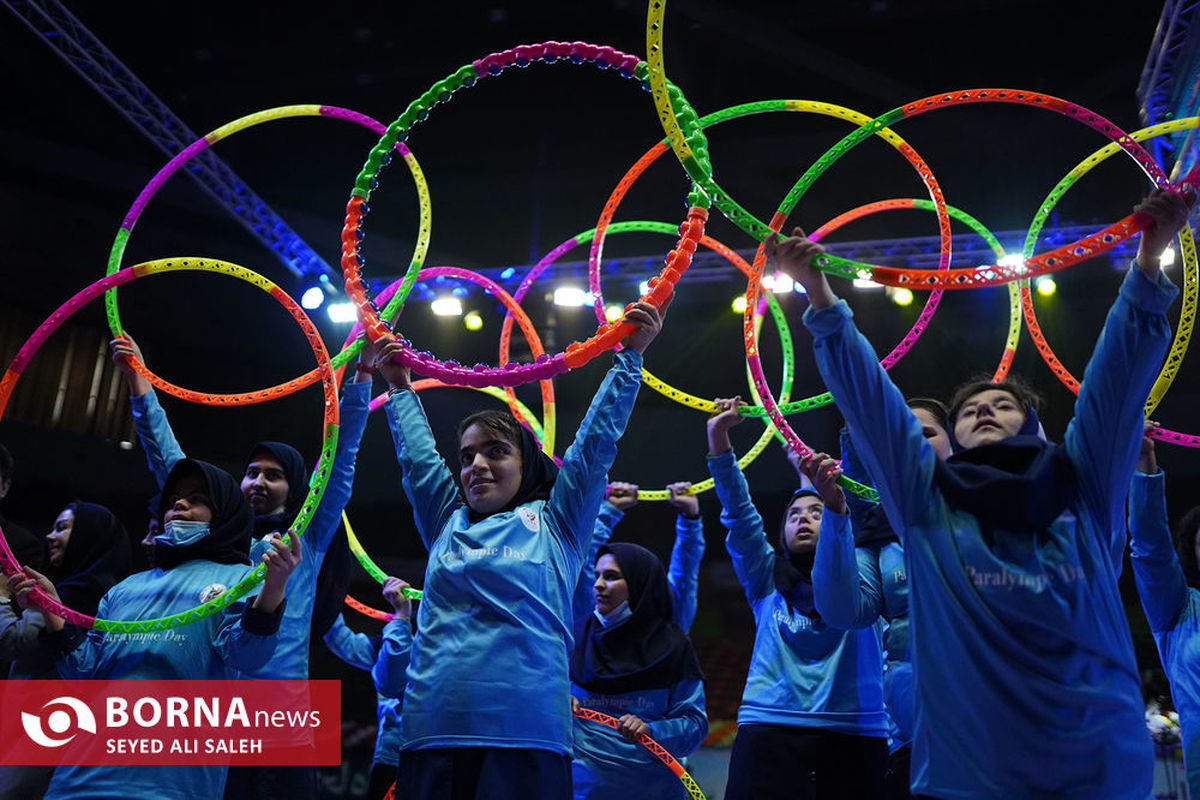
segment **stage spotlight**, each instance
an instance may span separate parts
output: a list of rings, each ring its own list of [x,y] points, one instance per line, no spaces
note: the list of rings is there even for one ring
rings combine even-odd
[[[301,297],[301,304],[304,309],[311,310],[319,308],[325,302],[325,292],[320,286],[314,285],[306,288]]]
[[[592,296],[587,292],[580,288],[563,286],[554,290],[553,295],[553,303],[558,306],[575,307],[580,307],[589,305],[592,301]]]
[[[462,304],[458,297],[452,296],[440,296],[432,301],[431,305],[431,309],[435,315],[442,316],[458,316],[463,314]]]
[[[731,307],[734,313],[740,314],[744,314],[747,307],[747,303],[745,295],[738,294],[733,300],[731,304]]]
[[[1044,274],[1035,281],[1036,288],[1039,294],[1043,296],[1050,296],[1056,293],[1056,284],[1052,277]]]
[[[614,322],[620,319],[624,313],[624,309],[622,306],[615,304],[609,304],[605,310],[606,319],[611,322]]]
[[[356,309],[353,303],[349,302],[331,303],[327,308],[327,314],[331,322],[338,324],[354,323],[356,319]]]
[[[473,331],[479,331],[483,326],[483,320],[480,314],[475,311],[470,311],[464,317],[464,324],[467,329]]]
[[[902,288],[896,288],[890,292],[890,297],[894,303],[900,306],[906,306],[911,305],[914,299],[913,293],[909,289],[901,287]]]

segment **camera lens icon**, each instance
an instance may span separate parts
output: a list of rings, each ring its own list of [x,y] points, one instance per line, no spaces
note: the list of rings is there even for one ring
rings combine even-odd
[[[62,736],[73,728],[95,734],[97,729],[94,716],[86,704],[77,698],[69,696],[60,696],[49,701],[42,706],[42,712],[49,711],[45,718],[45,726],[53,736],[46,733],[41,716],[25,712],[21,713],[22,723],[26,733],[32,741],[41,746],[51,748],[64,746],[75,738],[76,733]]]

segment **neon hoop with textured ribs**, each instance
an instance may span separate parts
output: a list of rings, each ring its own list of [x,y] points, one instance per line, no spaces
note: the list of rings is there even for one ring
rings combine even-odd
[[[414,102],[388,127],[357,177],[347,207],[342,236],[342,263],[347,293],[358,308],[359,317],[372,341],[390,333],[364,288],[360,269],[366,264],[361,252],[364,237],[363,220],[369,210],[367,201],[378,184],[378,175],[390,158],[390,151],[439,103],[448,102],[454,92],[490,75],[496,75],[513,66],[524,67],[538,61],[551,63],[564,59],[577,63],[593,61],[603,68],[614,68],[625,77],[634,78],[639,59],[611,48],[582,43],[549,42],[522,46],[488,56],[463,67],[439,82]],[[495,368],[482,364],[469,368],[441,361],[428,352],[415,352],[406,340],[400,339],[404,349],[397,358],[415,372],[453,384],[474,386],[493,385],[512,386],[549,377],[581,366],[615,345],[635,328],[630,322],[604,323],[590,339],[569,345],[564,352],[551,356],[547,354],[529,364],[509,364]],[[661,308],[690,262],[707,220],[708,198],[699,191],[691,192],[687,219],[681,227],[679,245],[668,254],[663,272],[649,281],[649,290],[642,299]]]
[[[300,536],[305,531],[324,493],[337,443],[339,420],[335,374],[328,353],[317,329],[302,308],[282,289],[261,275],[235,264],[209,259],[181,257],[154,261],[129,267],[100,279],[64,303],[43,322],[23,345],[0,380],[0,418],[26,364],[53,332],[85,304],[105,291],[138,278],[175,271],[204,271],[236,277],[264,290],[284,306],[301,327],[316,357],[324,396],[324,422],[321,454],[310,482],[309,491],[290,530]],[[259,564],[234,586],[211,600],[187,611],[167,617],[146,620],[122,621],[95,618],[70,609],[36,588],[32,595],[34,602],[46,610],[80,627],[112,632],[139,633],[164,630],[190,623],[220,611],[247,594],[264,578],[265,567]],[[0,529],[0,568],[7,575],[20,569]],[[285,534],[284,540],[289,542],[290,534]]]

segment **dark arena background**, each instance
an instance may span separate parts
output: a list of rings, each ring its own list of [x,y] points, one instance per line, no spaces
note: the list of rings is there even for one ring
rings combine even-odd
[[[103,275],[116,230],[141,189],[170,158],[203,134],[255,111],[285,105],[322,104],[353,109],[388,124],[416,97],[466,63],[519,44],[582,40],[644,57],[646,6],[632,0],[543,3],[213,3],[200,5],[0,0],[0,357],[5,365],[49,312]],[[1127,130],[1198,113],[1200,3],[877,0],[736,3],[719,0],[670,0],[663,34],[666,72],[700,115],[750,101],[792,99],[833,103],[874,117],[915,99],[952,90],[991,87],[1026,89],[1079,103]],[[535,263],[564,240],[592,229],[621,175],[663,135],[650,94],[610,69],[537,63],[480,81],[434,109],[407,137],[432,193],[432,231],[425,265],[475,269],[512,292]],[[182,169],[154,196],[131,234],[122,267],[175,255],[220,259],[258,270],[298,299],[315,285],[320,305],[309,312],[334,353],[351,327],[331,319],[330,309],[346,302],[339,265],[341,226],[350,189],[377,135],[347,122],[307,116],[261,124],[216,143],[190,176]],[[65,503],[77,497],[110,505],[140,539],[154,482],[132,429],[125,387],[109,359],[102,301],[75,314],[33,358],[0,421],[0,438],[18,462],[4,515],[44,532]],[[281,383],[313,368],[312,352],[290,317],[263,292],[226,278],[189,272],[139,280],[119,289],[123,326],[138,339],[153,370],[176,384],[208,392],[244,391]],[[893,126],[930,166],[950,204],[974,216],[1016,254],[1043,199],[1060,178],[1107,141],[1092,128],[1043,109],[993,103],[952,106]],[[730,305],[745,289],[745,278],[722,258],[702,253],[684,278],[645,366],[664,381],[701,398],[748,393],[740,316]],[[708,798],[718,798],[753,639],[753,619],[730,566],[714,496],[701,498],[707,542],[693,639],[706,674],[710,737],[691,765]],[[739,203],[765,221],[809,165],[854,127],[845,121],[807,113],[772,113],[733,120],[708,130],[715,177]],[[891,373],[905,393],[943,397],[966,377],[994,370],[1004,350],[1010,300],[1005,286],[946,293],[926,333]],[[159,393],[185,451],[239,472],[249,443],[266,438],[294,443],[312,464],[320,450],[322,394],[312,387],[271,403],[234,407],[197,406]],[[425,553],[412,522],[385,419],[373,414],[364,438],[348,513],[358,537],[383,570],[421,586]],[[706,479],[704,415],[643,387],[610,477],[659,490],[671,481]],[[504,310],[498,300],[467,281],[441,280],[415,287],[397,326],[417,347],[466,364],[495,363]],[[1054,275],[1056,292],[1033,295],[1042,331],[1065,366],[1080,376],[1135,243]],[[844,212],[881,199],[929,197],[916,173],[892,148],[872,138],[837,162],[805,195],[788,222],[811,231]],[[1130,158],[1118,154],[1085,175],[1051,212],[1036,251],[1076,239],[1128,214],[1151,185]],[[372,194],[363,272],[376,292],[408,269],[418,237],[418,198],[403,160],[395,159]],[[375,737],[375,696],[368,674],[346,666],[315,641],[310,675],[343,681],[343,765],[322,769],[326,797],[363,797]],[[940,243],[934,214],[904,209],[865,217],[829,235],[834,251],[872,264],[935,267]],[[591,335],[598,323],[591,308],[555,304],[556,288],[587,289],[587,247],[582,245],[547,270],[523,303],[548,353]],[[676,240],[655,232],[609,236],[601,269],[606,303],[630,303]],[[670,151],[633,186],[614,219],[680,223],[690,183]],[[894,291],[836,283],[881,355],[913,326],[927,294],[904,306]],[[569,442],[610,360],[605,356],[556,379],[558,454]],[[1073,402],[1023,331],[1012,367],[1042,390],[1048,434],[1062,437]],[[780,447],[774,443],[745,472],[771,529],[797,480]],[[1194,448],[1161,445],[1172,522],[1200,500],[1200,458]],[[1189,355],[1154,416],[1170,429],[1200,430],[1200,372]],[[628,513],[614,538],[640,542],[665,558],[672,544],[674,512],[663,502],[644,502]],[[795,342],[795,398],[824,392],[803,325],[804,294],[778,292]],[[1149,701],[1170,699],[1128,568],[1121,577]],[[467,389],[437,389],[424,399],[435,431],[450,431],[464,413],[500,402]],[[789,419],[810,447],[836,453],[840,417],[831,406]],[[1167,173],[1196,161],[1195,138],[1186,131],[1147,145]],[[995,263],[991,251],[963,225],[954,226],[953,267]],[[757,243],[714,210],[707,233],[749,258]],[[761,338],[764,367],[776,381],[782,364],[779,336],[767,321]],[[451,296],[483,323],[470,331],[463,315],[436,316],[431,301]],[[351,595],[379,609],[379,585],[358,567]],[[733,431],[741,453],[761,434],[761,423],[750,421]],[[382,624],[346,608],[351,628],[376,634]],[[517,396],[541,415],[540,391],[530,383]],[[531,349],[517,332],[511,358],[527,362]],[[1178,256],[1167,273],[1182,288],[1184,266]]]

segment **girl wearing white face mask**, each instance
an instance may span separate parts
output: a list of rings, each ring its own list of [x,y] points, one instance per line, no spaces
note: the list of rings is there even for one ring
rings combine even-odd
[[[158,509],[163,531],[156,538],[157,568],[132,575],[111,588],[98,605],[97,617],[133,621],[171,616],[206,602],[240,581],[250,568],[248,556],[252,515],[233,477],[208,463],[183,459],[169,473]],[[50,642],[59,650],[58,669],[64,679],[137,679],[202,680],[234,677],[234,671],[259,668],[271,655],[282,614],[285,586],[303,551],[297,536],[288,547],[276,538],[271,552],[263,556],[267,574],[257,596],[231,605],[224,614],[215,614],[172,629],[172,636],[157,638],[82,630],[49,613],[45,613]],[[101,796],[157,800],[161,798],[220,798],[225,778],[226,766],[63,766],[57,768],[46,797]],[[27,569],[27,577],[14,583],[14,594],[25,603],[35,587],[56,598],[55,586],[41,574]]]
[[[662,326],[659,312],[652,304],[636,303],[625,318],[636,325],[600,387],[559,470],[512,415],[485,413],[466,418],[458,431],[458,484],[439,453],[407,368],[397,361],[399,342],[382,347],[379,369],[392,387],[386,409],[417,527],[430,554],[418,616],[402,716],[404,743],[399,760],[397,795],[409,800],[438,800],[442,798],[525,797],[565,800],[571,796],[572,725],[567,661],[573,616],[571,602],[594,520],[605,491],[605,478],[641,382],[641,353]]]

